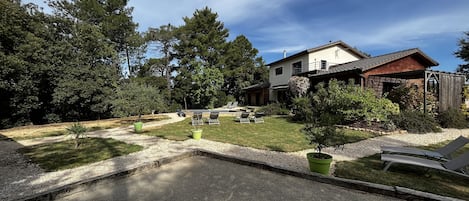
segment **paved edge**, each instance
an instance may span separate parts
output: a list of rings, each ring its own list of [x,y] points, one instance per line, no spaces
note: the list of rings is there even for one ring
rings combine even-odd
[[[274,166],[258,161],[249,160],[199,149],[197,150],[191,151],[175,156],[162,158],[144,165],[134,168],[122,171],[118,171],[91,178],[70,184],[38,194],[32,195],[18,199],[16,200],[37,201],[54,200],[57,196],[57,195],[68,192],[82,185],[88,185],[96,183],[103,180],[115,177],[127,177],[139,172],[169,164],[187,158],[198,156],[203,156],[230,162],[283,174],[318,182],[334,185],[356,190],[409,200],[460,200],[455,198],[438,195],[397,186],[390,186],[355,180],[333,177],[323,175],[314,173],[305,173],[297,172]]]

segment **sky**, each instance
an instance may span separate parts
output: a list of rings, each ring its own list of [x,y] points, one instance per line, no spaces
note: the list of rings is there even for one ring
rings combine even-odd
[[[224,23],[230,34],[228,40],[232,40],[239,35],[245,35],[268,64],[282,58],[284,49],[290,55],[303,50],[326,44],[330,41],[342,40],[349,45],[374,56],[412,48],[419,48],[426,54],[437,61],[440,65],[431,69],[435,70],[455,72],[458,65],[465,63],[460,59],[455,57],[454,52],[458,50],[458,41],[464,36],[462,32],[469,31],[469,0],[464,0],[318,0],[129,0],[129,6],[134,7],[133,18],[139,25],[138,31],[147,31],[149,27],[158,27],[169,23],[173,25],[179,26],[184,24],[183,17],[191,17],[196,9],[203,9],[206,5],[219,15],[218,20]],[[23,0],[23,3],[32,2],[48,10],[42,0]]]

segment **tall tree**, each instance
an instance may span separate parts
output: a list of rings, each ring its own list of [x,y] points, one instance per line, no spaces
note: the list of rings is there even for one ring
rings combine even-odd
[[[161,57],[157,59],[150,59],[148,63],[153,71],[157,71],[161,76],[165,77],[167,84],[167,89],[171,91],[171,74],[174,69],[174,65],[170,64],[174,59],[175,54],[175,50],[174,48],[177,43],[176,31],[176,27],[175,27],[170,24],[164,25],[157,28],[150,28],[146,34],[146,40],[149,42],[154,44],[161,55]]]
[[[265,81],[267,71],[262,58],[257,56],[258,50],[252,47],[252,45],[248,39],[245,36],[241,35],[236,37],[233,41],[229,43],[228,49],[226,55],[227,55],[226,64],[223,70],[224,77],[225,79],[223,89],[226,93],[234,96],[239,101],[242,97],[242,88],[255,84],[261,83]]]
[[[48,32],[48,26],[46,26],[47,17],[38,11],[37,5],[29,4],[21,6],[20,1],[0,0],[0,33],[0,93],[2,97],[0,101],[0,127],[7,127],[31,123],[35,117],[35,111],[41,108],[44,104],[42,98],[43,90],[47,92],[50,88],[47,82],[48,70],[48,63],[50,59],[51,50],[49,41],[46,40],[51,36]]]
[[[178,35],[180,41],[176,48],[178,52],[177,57],[181,66],[187,67],[191,70],[195,69],[196,66],[191,65],[196,61],[205,67],[215,67],[220,69],[225,65],[224,53],[225,55],[227,45],[226,40],[229,35],[228,30],[224,27],[223,23],[217,20],[218,14],[212,12],[211,8],[205,7],[204,9],[196,10],[191,18],[185,17],[183,19],[185,24],[179,28],[180,32]]]
[[[58,79],[57,87],[54,91],[53,98],[53,102],[56,106],[58,111],[68,120],[75,120],[95,118],[103,114],[110,112],[110,100],[116,86],[118,75],[117,70],[111,67],[112,62],[117,54],[111,45],[106,42],[106,37],[93,25],[86,23],[78,23],[73,26],[69,41],[73,48],[65,56],[69,59],[66,65],[62,66],[64,72]]]
[[[180,88],[176,92],[175,96],[180,97],[184,100],[193,95],[195,87],[191,85],[196,82],[192,76],[196,74],[199,76],[201,72],[210,74],[210,77],[204,77],[201,79],[212,79],[216,80],[223,79],[223,74],[212,70],[204,70],[210,68],[216,68],[219,72],[225,65],[225,55],[227,44],[226,39],[228,36],[228,30],[224,28],[223,23],[217,20],[218,14],[214,13],[207,7],[201,10],[196,10],[191,18],[183,17],[185,24],[179,28],[178,38],[179,42],[175,48],[177,52],[176,57],[179,63],[178,74],[175,80],[175,88]],[[212,90],[209,93],[197,94],[201,96],[193,100],[195,104],[201,107],[207,107],[211,103],[215,102],[217,93]],[[213,86],[216,88],[220,88],[220,86]],[[217,84],[220,82],[215,82],[212,84]]]
[[[469,79],[469,32],[465,32],[465,38],[461,38],[459,42],[459,48],[455,53],[456,57],[460,58],[466,62],[465,64],[461,64],[457,69],[457,71],[465,74],[466,75],[466,79]]]
[[[70,1],[66,0],[49,0],[49,4],[57,9],[56,13],[72,18],[76,19],[82,22],[86,22],[99,28],[100,32],[109,40],[124,61],[115,62],[114,64],[117,68],[118,63],[125,63],[122,65],[127,66],[127,69],[130,76],[136,72],[135,66],[136,64],[132,62],[132,59],[139,61],[138,57],[144,42],[143,38],[139,34],[136,30],[138,24],[134,22],[131,15],[133,11],[133,7],[127,7],[128,0],[74,0]],[[121,66],[119,70],[123,70]],[[140,64],[136,62],[138,66]]]

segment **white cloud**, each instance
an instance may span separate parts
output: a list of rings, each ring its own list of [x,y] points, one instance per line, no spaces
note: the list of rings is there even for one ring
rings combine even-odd
[[[281,9],[287,0],[256,1],[248,0],[184,0],[156,2],[151,0],[139,0],[137,1],[130,1],[129,5],[134,7],[133,15],[135,20],[140,23],[140,30],[144,31],[149,27],[158,27],[162,25],[170,23],[178,26],[183,24],[182,17],[191,17],[195,10],[204,8],[206,6],[210,8],[219,15],[219,20],[225,23],[225,25],[241,23],[249,23],[249,20],[258,20],[262,18],[267,18],[272,10]]]

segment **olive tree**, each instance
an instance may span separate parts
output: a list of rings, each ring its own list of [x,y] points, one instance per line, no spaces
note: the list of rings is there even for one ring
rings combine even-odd
[[[113,108],[112,113],[116,116],[122,117],[134,115],[138,115],[138,122],[141,118],[141,115],[145,113],[149,113],[153,110],[162,110],[164,106],[164,103],[161,95],[158,89],[152,86],[139,84],[134,82],[128,82],[130,83],[125,83],[118,87],[115,96],[114,100],[112,102]]]

